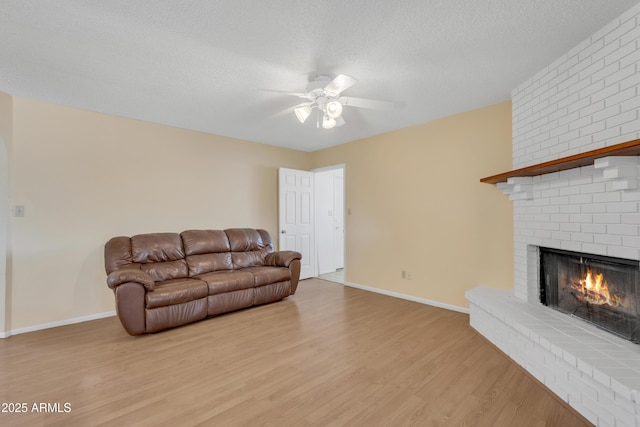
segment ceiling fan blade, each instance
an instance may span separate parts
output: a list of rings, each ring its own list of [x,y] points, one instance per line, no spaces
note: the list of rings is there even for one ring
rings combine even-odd
[[[328,84],[324,87],[324,91],[329,93],[335,96],[339,95],[340,93],[354,85],[358,81],[354,78],[346,75],[339,74]]]
[[[346,123],[343,117],[341,116],[340,116],[335,119],[336,120],[336,124],[335,127],[339,127],[345,124]]]
[[[304,93],[298,92],[292,92],[276,90],[266,89],[258,89],[259,91],[264,92],[276,93],[281,94],[299,97],[301,98],[305,98],[308,96]]]
[[[350,106],[354,107],[370,109],[379,110],[390,110],[394,108],[394,104],[390,102],[363,98],[347,97],[342,97],[338,100],[345,106]]]

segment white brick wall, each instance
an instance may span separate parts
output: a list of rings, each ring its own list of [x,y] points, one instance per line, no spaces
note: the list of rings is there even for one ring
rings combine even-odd
[[[640,138],[640,4],[621,16],[512,91],[513,113],[513,165],[515,169],[631,140]]]
[[[629,343],[539,304],[539,246],[640,260],[640,157],[610,157],[598,160],[592,165],[534,177],[513,178],[499,186],[514,203],[514,296],[505,296],[504,292],[479,288],[469,291],[471,325],[569,404],[597,426],[640,426],[640,345]],[[640,3],[515,89],[512,93],[513,163],[516,169],[640,138]],[[612,342],[618,351],[610,352]]]

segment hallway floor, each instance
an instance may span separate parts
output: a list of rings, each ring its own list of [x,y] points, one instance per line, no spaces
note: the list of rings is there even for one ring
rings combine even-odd
[[[344,284],[344,269],[339,269],[334,272],[327,273],[319,275],[318,278],[338,283]]]

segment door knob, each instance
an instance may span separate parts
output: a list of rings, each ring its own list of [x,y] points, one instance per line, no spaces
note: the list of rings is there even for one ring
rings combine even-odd
[[[281,234],[286,234],[286,230],[282,229],[284,230],[281,230]]]

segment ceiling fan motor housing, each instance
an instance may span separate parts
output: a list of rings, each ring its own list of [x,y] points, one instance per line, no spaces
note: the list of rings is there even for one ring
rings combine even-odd
[[[314,78],[306,87],[306,93],[309,95],[316,95],[315,97],[319,96],[324,94],[324,88],[333,80],[330,76],[322,74],[317,74]]]

